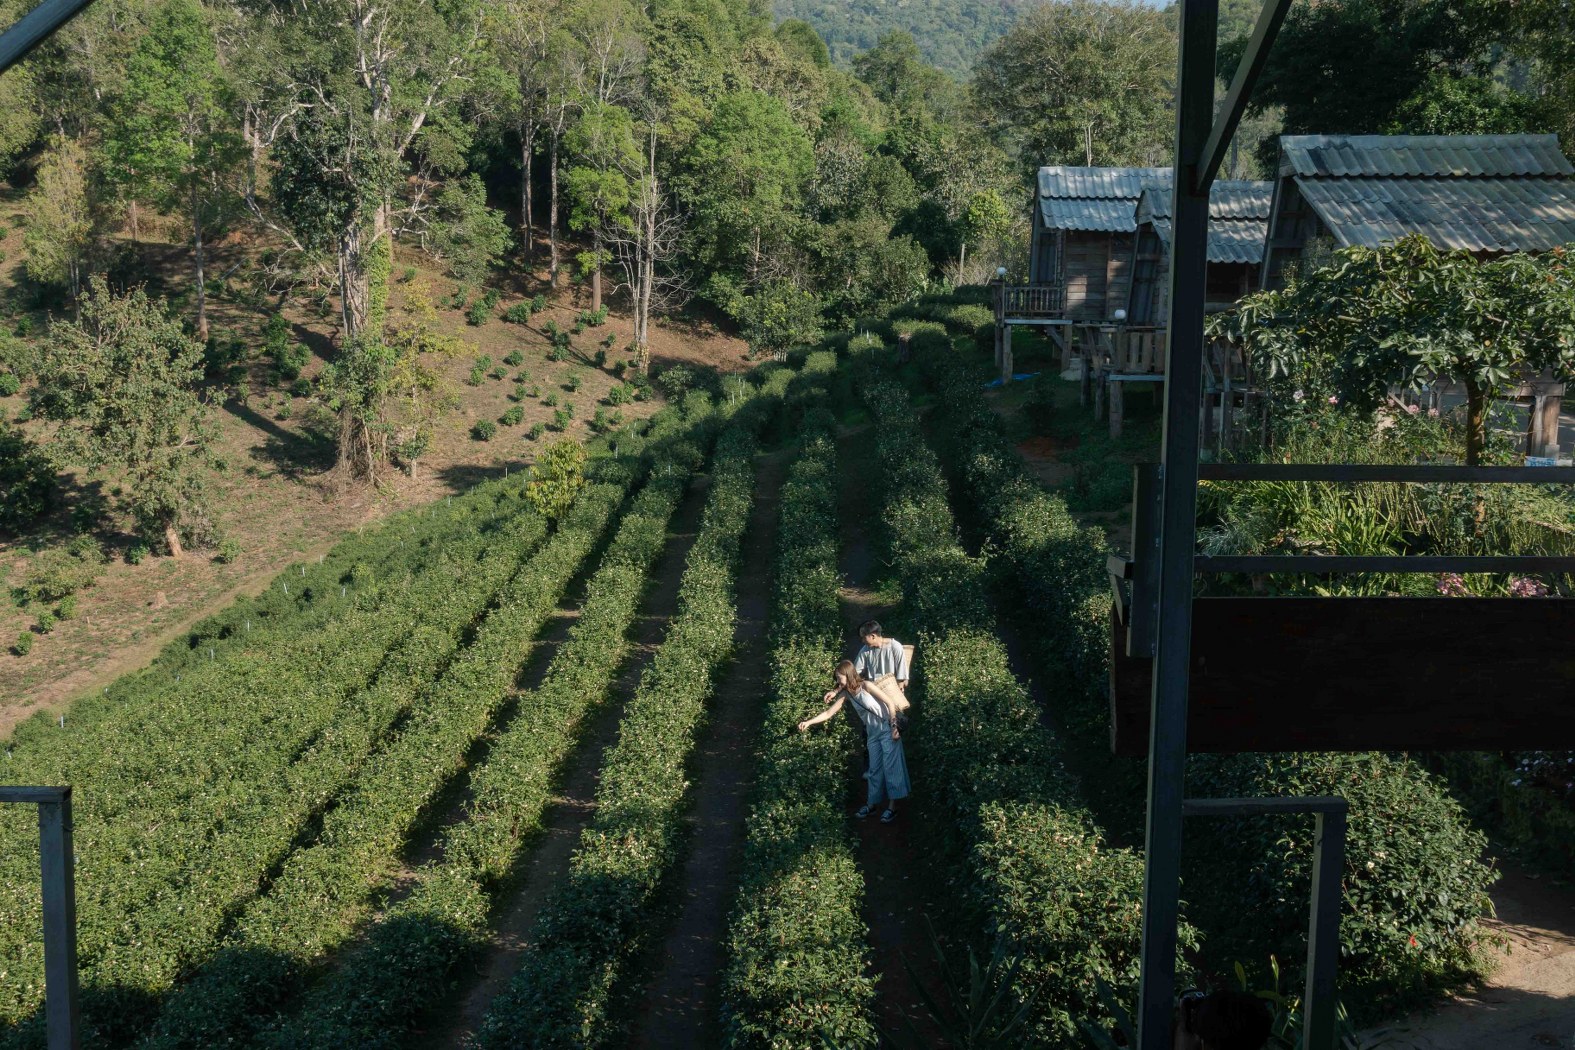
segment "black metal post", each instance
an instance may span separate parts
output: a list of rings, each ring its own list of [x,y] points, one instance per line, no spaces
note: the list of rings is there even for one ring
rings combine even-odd
[[[1338,1045],[1336,976],[1340,943],[1341,881],[1343,872],[1347,823],[1347,808],[1343,806],[1316,815],[1306,981],[1303,1005],[1304,1014],[1303,1047],[1307,1050],[1336,1050]]]
[[[78,989],[71,787],[60,787],[0,787],[0,803],[37,804],[38,810],[43,917],[47,1050],[78,1050]]]
[[[36,47],[89,5],[93,0],[44,0],[0,36],[0,73],[5,72],[22,59]]]
[[[1213,121],[1218,0],[1182,0],[1175,161],[1164,428],[1158,617],[1150,737],[1141,980],[1139,996],[1139,1042],[1141,1050],[1168,1050],[1175,978],[1190,655],[1202,365],[1209,184],[1199,178],[1199,165]]]

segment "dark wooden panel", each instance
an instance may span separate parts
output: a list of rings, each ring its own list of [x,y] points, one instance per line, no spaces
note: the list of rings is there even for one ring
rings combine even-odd
[[[1405,598],[1200,598],[1195,601],[1188,750],[1192,752],[1294,751],[1575,749],[1575,599]],[[1112,625],[1112,747],[1118,754],[1147,754],[1152,660],[1126,657],[1123,630]]]

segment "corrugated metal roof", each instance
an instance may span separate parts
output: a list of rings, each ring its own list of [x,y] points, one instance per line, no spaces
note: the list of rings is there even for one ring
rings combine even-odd
[[[1575,179],[1511,178],[1298,178],[1297,186],[1342,245],[1377,246],[1417,232],[1441,247],[1487,252],[1540,251],[1575,241]]]
[[[1575,167],[1561,152],[1555,135],[1496,135],[1462,136],[1299,135],[1280,137],[1283,154],[1282,173],[1301,176],[1472,177],[1555,177],[1575,174]]]
[[[1141,193],[1145,181],[1162,180],[1167,186],[1171,175],[1170,168],[1044,166],[1038,170],[1038,191],[1041,199],[1125,199],[1135,202]]]
[[[1125,198],[1109,199],[1064,199],[1048,197],[1040,200],[1041,217],[1045,227],[1051,229],[1105,232],[1131,232],[1136,229],[1134,200]]]
[[[1221,180],[1213,184],[1210,195],[1210,219],[1268,219],[1271,209],[1274,185],[1271,181]],[[1167,218],[1171,215],[1173,203],[1169,180],[1146,182],[1138,207],[1139,222],[1145,217]]]
[[[1211,219],[1209,227],[1208,259],[1209,263],[1257,265],[1262,262],[1266,242],[1268,221],[1266,216],[1260,219]],[[1170,217],[1155,216],[1150,221],[1163,244],[1169,246],[1172,226]]]

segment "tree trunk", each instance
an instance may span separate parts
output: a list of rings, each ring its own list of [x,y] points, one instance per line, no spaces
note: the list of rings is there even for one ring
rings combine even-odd
[[[1468,414],[1466,436],[1466,466],[1477,466],[1486,443],[1486,417],[1487,401],[1485,393],[1476,380],[1466,380]]]
[[[209,328],[206,310],[205,269],[205,247],[202,232],[201,216],[195,180],[191,189],[195,277],[196,281],[196,311],[195,336],[198,342],[206,345],[209,334]]]
[[[535,128],[534,121],[528,121],[522,131],[521,151],[522,179],[521,199],[522,213],[520,228],[524,258],[528,261],[533,255],[533,193],[532,178]]]
[[[549,211],[549,278],[551,287],[556,289],[559,283],[560,261],[558,238],[558,162],[559,132],[555,127],[550,135],[549,154],[549,184],[550,188]]]
[[[592,288],[591,311],[595,312],[600,310],[602,305],[602,269],[600,236],[598,231],[594,238],[593,245],[594,265],[591,277]]]
[[[178,531],[174,524],[168,524],[165,528],[165,538],[171,557],[177,559],[183,556],[183,548]]]
[[[140,244],[140,234],[139,213],[136,200],[133,197],[128,203],[129,218],[132,240],[134,244]]]

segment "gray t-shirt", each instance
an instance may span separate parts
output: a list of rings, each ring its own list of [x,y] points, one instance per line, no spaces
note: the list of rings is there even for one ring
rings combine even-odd
[[[889,674],[895,676],[898,681],[905,683],[909,678],[906,656],[902,644],[894,639],[886,638],[879,647],[862,646],[858,652],[854,661],[856,669],[864,679],[873,680]]]

